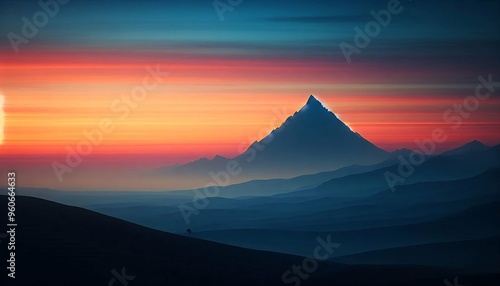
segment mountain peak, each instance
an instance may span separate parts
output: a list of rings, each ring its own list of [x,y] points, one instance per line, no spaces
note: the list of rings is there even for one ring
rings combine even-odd
[[[466,145],[472,145],[488,147],[486,145],[481,142],[477,140],[472,140],[474,141],[471,141],[465,144]]]
[[[488,149],[489,147],[486,145],[477,140],[473,140],[457,148],[441,153],[441,155],[457,155],[470,152],[476,152]]]
[[[460,148],[468,149],[472,149],[483,150],[488,148],[488,146],[477,140],[473,140],[459,147]]]
[[[265,137],[252,143],[246,151],[233,158],[225,158],[221,156],[217,156],[210,160],[197,162],[183,165],[172,170],[168,168],[169,174],[177,176],[188,174],[193,174],[193,176],[203,176],[215,170],[227,168],[230,161],[235,161],[245,169],[245,177],[239,177],[246,180],[285,177],[290,177],[321,172],[353,165],[367,165],[379,163],[389,158],[389,154],[376,146],[351,129],[317,99],[314,95],[310,95],[305,105],[288,118],[277,128],[273,130]]]
[[[323,104],[312,95],[311,94],[306,104],[306,106],[319,106],[317,105],[323,106]]]
[[[295,113],[318,114],[322,114],[331,113],[317,98],[312,95],[311,94],[306,103],[298,112]]]

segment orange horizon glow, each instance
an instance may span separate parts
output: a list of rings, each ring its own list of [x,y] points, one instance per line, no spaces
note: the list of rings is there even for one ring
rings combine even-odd
[[[200,157],[212,157],[218,154],[230,157],[241,153],[241,148],[261,139],[303,106],[309,95],[314,94],[332,111],[355,131],[381,148],[390,151],[401,148],[414,148],[414,139],[427,138],[435,127],[449,130],[449,140],[437,148],[445,150],[476,139],[490,145],[498,144],[498,135],[500,99],[492,97],[465,121],[459,130],[452,130],[442,117],[444,111],[474,92],[475,78],[466,84],[411,83],[384,76],[371,64],[357,65],[357,78],[346,77],[344,68],[331,63],[310,62],[281,59],[262,61],[215,58],[203,58],[187,61],[163,55],[139,55],[130,60],[125,54],[96,53],[91,55],[76,51],[61,54],[34,52],[25,54],[22,61],[12,60],[10,55],[1,53],[0,86],[5,97],[5,137],[0,149],[2,155],[37,155],[49,157],[65,155],[67,146],[75,146],[85,138],[82,131],[97,128],[104,117],[112,120],[114,129],[92,152],[93,157],[117,154],[122,156],[151,155],[156,154],[165,159],[165,165],[188,162]],[[145,67],[157,65],[170,74],[153,90],[149,91],[145,100],[137,104],[124,119],[110,109],[111,104],[140,84],[147,72]],[[444,74],[453,78],[454,70]],[[412,74],[424,74],[424,71],[413,71]],[[155,56],[162,60],[153,61]]]

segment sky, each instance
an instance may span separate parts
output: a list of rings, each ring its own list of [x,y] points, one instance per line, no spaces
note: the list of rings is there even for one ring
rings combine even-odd
[[[3,106],[0,116],[2,170],[21,170],[26,173],[25,185],[69,188],[88,174],[150,169],[217,155],[234,156],[241,152],[241,145],[260,139],[304,105],[309,95],[313,94],[355,131],[381,148],[390,151],[402,148],[415,149],[415,141],[429,138],[436,127],[445,129],[449,139],[436,147],[440,152],[476,139],[488,145],[500,144],[500,96],[497,90],[464,117],[459,128],[442,117],[447,111],[474,94],[479,75],[500,82],[500,1],[317,1],[269,1],[253,0],[212,2],[208,0],[176,1],[147,1],[44,0],[48,14],[38,1],[0,1],[0,95]],[[51,169],[52,162],[63,162],[69,149],[76,149],[89,135],[97,142],[66,184],[58,183]],[[365,30],[367,24],[374,20],[373,14],[386,9],[395,4],[389,20],[369,37],[369,43],[346,58],[341,45],[355,47],[356,28]]]

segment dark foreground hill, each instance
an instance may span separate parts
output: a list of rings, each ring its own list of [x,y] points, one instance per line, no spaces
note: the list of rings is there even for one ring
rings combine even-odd
[[[2,237],[1,250],[2,272],[1,285],[69,285],[73,286],[84,285],[275,285],[285,285],[281,279],[283,273],[295,264],[302,264],[303,258],[295,256],[251,250],[160,232],[86,210],[28,197],[17,197],[16,220],[18,224],[16,236],[16,280],[7,278],[5,264],[7,240]],[[318,268],[299,284],[291,283],[287,285],[443,285],[444,278],[452,281],[456,275],[460,275],[460,283],[467,285],[498,285],[499,277],[495,275],[468,276],[448,269],[444,269],[404,266],[351,266],[329,263],[319,263]],[[123,268],[127,276],[136,276],[133,280],[119,280]],[[8,197],[0,196],[0,204],[6,206]],[[1,217],[7,218],[6,208],[2,207]],[[317,244],[311,240],[311,256]],[[1,232],[5,232],[3,223]]]

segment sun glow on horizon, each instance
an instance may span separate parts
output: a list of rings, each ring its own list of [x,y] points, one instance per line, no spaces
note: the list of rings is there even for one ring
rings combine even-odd
[[[4,113],[3,109],[4,105],[4,97],[1,93],[0,95],[0,144],[3,144],[4,138],[4,121],[5,123],[4,117]]]

